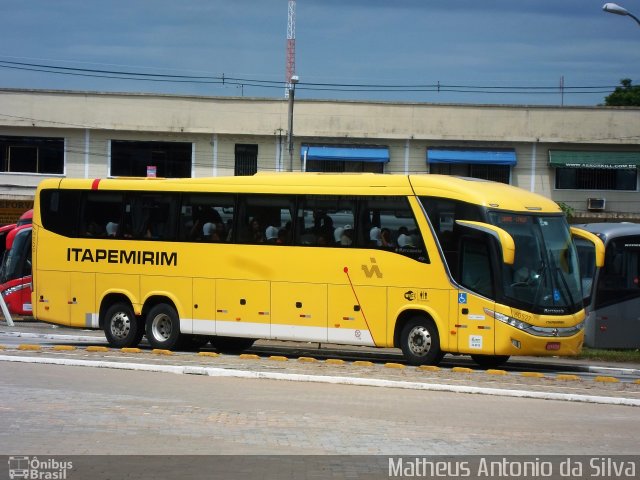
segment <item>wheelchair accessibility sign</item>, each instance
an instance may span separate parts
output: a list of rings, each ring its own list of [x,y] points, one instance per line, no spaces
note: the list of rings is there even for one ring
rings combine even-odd
[[[458,296],[458,303],[461,304],[467,304],[467,293],[459,293]]]

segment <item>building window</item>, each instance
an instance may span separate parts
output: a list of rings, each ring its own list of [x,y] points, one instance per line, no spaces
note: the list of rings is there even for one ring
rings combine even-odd
[[[448,163],[432,163],[430,166],[430,174],[436,174],[453,175],[458,176],[475,178],[493,181],[508,184],[510,183],[510,165],[469,164],[459,163],[450,164]]]
[[[311,172],[336,173],[352,172],[379,173],[384,173],[384,163],[364,161],[352,161],[330,160],[307,160],[306,171]]]
[[[611,190],[634,191],[637,189],[637,168],[582,168],[558,167],[556,170],[556,189],[563,189],[590,190]]]
[[[64,138],[1,136],[0,136],[0,170],[4,172],[30,173],[47,174],[64,174]]]
[[[234,174],[237,176],[249,176],[254,175],[257,171],[258,145],[252,144],[235,144],[235,159]]]
[[[155,176],[167,178],[187,178],[191,177],[192,144],[187,142],[169,142],[135,141],[111,140],[111,167],[110,176],[117,176],[146,177],[148,173],[155,170]]]

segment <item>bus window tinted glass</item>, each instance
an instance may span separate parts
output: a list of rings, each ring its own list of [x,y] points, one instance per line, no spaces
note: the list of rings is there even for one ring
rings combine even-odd
[[[605,257],[605,265],[601,270],[598,278],[595,304],[597,308],[640,297],[640,237],[622,237],[610,241],[606,248]]]
[[[239,197],[239,210],[236,241],[240,243],[254,243],[289,244],[292,225],[292,213],[295,207],[295,197],[282,195],[247,195]]]
[[[77,213],[80,203],[80,192],[71,190],[43,190],[40,194],[41,219],[45,228],[57,234],[69,237],[75,236],[77,232],[76,224],[78,219]]]
[[[228,242],[231,234],[234,216],[235,200],[235,195],[201,194],[183,195],[180,213],[179,227],[180,231],[179,237],[181,241]]]
[[[461,244],[460,279],[460,284],[488,298],[494,298],[493,282],[491,274],[492,270],[491,265],[489,247],[487,243],[471,237],[463,237]]]
[[[403,197],[365,197],[360,200],[359,213],[357,225],[357,243],[359,247],[368,248],[377,248],[392,251],[426,263],[429,261],[422,237],[407,199]]]
[[[130,192],[127,197],[122,225],[120,226],[118,235],[127,238],[150,240],[175,240],[175,225],[177,198],[177,194]]]
[[[85,192],[81,210],[82,209],[79,236],[84,237],[99,238],[116,237],[121,220],[124,196],[121,192],[96,191]]]
[[[336,196],[318,196],[301,197],[296,222],[296,230],[295,241],[296,245],[315,246],[332,246],[351,247],[354,242],[354,221],[355,201],[352,197]]]
[[[479,206],[459,201],[434,197],[421,197],[420,199],[426,211],[439,242],[452,275],[458,281],[460,281],[460,276],[458,271],[459,261],[459,244],[463,232],[468,234],[468,230],[461,227],[455,223],[458,220],[484,221],[483,215]]]

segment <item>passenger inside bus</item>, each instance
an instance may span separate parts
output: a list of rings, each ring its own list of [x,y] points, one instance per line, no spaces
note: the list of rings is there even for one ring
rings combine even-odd
[[[112,222],[108,222],[106,225],[106,232],[108,237],[114,237],[117,235],[118,229],[118,223]]]
[[[278,230],[279,229],[274,226],[270,226],[266,228],[265,233],[266,242],[269,243],[273,244],[277,243],[278,237]]]
[[[391,233],[390,229],[386,228],[382,228],[380,232],[380,246],[383,248],[392,248],[395,246],[393,242]]]
[[[373,227],[372,227],[369,233],[370,242],[370,246],[375,248],[380,246],[382,245],[381,234],[381,230],[379,227],[375,226]]]
[[[351,225],[345,225],[340,239],[340,244],[343,246],[351,246],[353,242],[353,229]]]

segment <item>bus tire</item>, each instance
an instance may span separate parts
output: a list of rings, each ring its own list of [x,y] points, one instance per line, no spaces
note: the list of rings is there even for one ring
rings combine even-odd
[[[424,317],[413,317],[404,326],[401,331],[400,338],[400,347],[407,362],[412,365],[437,365],[442,359],[444,355],[440,348],[439,335],[436,327],[433,321]]]
[[[471,355],[472,360],[481,367],[486,368],[493,368],[498,367],[502,365],[507,362],[510,356],[506,355],[487,355],[478,354],[474,355]]]
[[[110,346],[117,348],[135,347],[139,344],[144,334],[144,326],[140,320],[136,317],[131,306],[125,303],[119,302],[110,306],[105,312],[103,320],[103,329],[107,340]]]
[[[213,347],[220,352],[233,354],[235,353],[239,353],[250,348],[255,341],[255,339],[247,338],[227,337],[221,336],[214,336],[210,342]]]
[[[172,306],[162,303],[154,306],[149,310],[146,316],[146,336],[148,341],[152,348],[170,350],[175,349],[180,339],[180,324],[178,315],[176,311]]]

